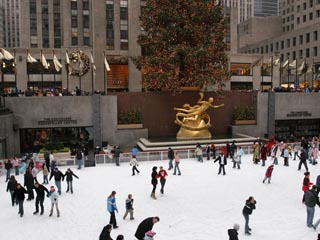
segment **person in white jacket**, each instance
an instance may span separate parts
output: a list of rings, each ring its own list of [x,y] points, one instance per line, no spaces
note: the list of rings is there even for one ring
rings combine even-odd
[[[51,186],[50,189],[49,195],[51,202],[51,208],[50,212],[49,217],[51,217],[53,213],[54,206],[56,207],[57,215],[57,217],[60,217],[60,212],[58,206],[58,201],[59,195],[57,191],[56,191],[54,186]]]
[[[139,167],[136,157],[133,156],[130,160],[130,166],[132,166],[132,176],[136,175],[135,174],[135,170],[136,171],[138,175],[140,172],[137,168],[138,165]]]

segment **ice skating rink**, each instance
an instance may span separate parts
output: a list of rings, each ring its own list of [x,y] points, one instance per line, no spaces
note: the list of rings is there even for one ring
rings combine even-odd
[[[111,164],[77,170],[75,166],[71,168],[80,179],[73,179],[74,194],[66,193],[66,181],[62,182],[62,194],[59,199],[60,219],[54,215],[49,217],[50,200],[45,198],[45,214],[41,216],[32,214],[35,210],[35,201],[24,201],[25,212],[22,218],[18,215],[18,206],[11,207],[10,193],[6,189],[5,176],[0,177],[0,184],[1,200],[0,211],[1,239],[24,240],[97,240],[104,225],[109,223],[109,214],[106,209],[106,199],[113,189],[117,192],[116,199],[119,211],[116,217],[120,228],[111,231],[111,235],[114,240],[118,234],[123,234],[126,240],[133,240],[135,231],[139,223],[146,218],[152,216],[160,216],[160,222],[156,224],[153,230],[157,233],[154,240],[228,240],[227,229],[232,227],[234,223],[240,223],[239,239],[262,240],[316,240],[320,227],[317,231],[306,227],[306,206],[301,202],[303,193],[301,189],[304,170],[297,171],[298,161],[289,161],[289,167],[284,167],[282,158],[274,169],[271,184],[262,183],[266,168],[252,163],[252,155],[246,155],[242,161],[241,170],[233,169],[229,158],[225,176],[217,174],[219,165],[211,160],[200,163],[193,159],[182,159],[180,165],[182,176],[174,176],[169,170],[164,195],[160,195],[160,183],[157,188],[157,201],[150,198],[151,188],[151,170],[153,166],[164,166],[167,170],[168,162],[139,162],[140,175],[131,176],[131,168],[128,163],[121,163],[120,167]],[[246,199],[250,196],[254,196],[257,201],[256,209],[250,217],[251,236],[244,236],[244,219],[242,215],[242,209]],[[125,210],[125,199],[129,193],[133,194],[134,202],[134,214],[135,220],[122,220]],[[310,181],[315,182],[317,176],[320,172],[320,165],[309,166],[311,174]],[[314,222],[320,217],[320,209],[316,207]],[[16,180],[23,184],[23,175],[19,175]],[[37,177],[42,184],[42,171]],[[59,169],[65,174],[67,166]],[[53,178],[47,187],[54,184]],[[272,161],[268,160],[266,166],[270,165]]]

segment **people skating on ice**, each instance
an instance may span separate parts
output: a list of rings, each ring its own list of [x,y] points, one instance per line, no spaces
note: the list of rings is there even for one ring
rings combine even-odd
[[[240,228],[240,225],[238,224],[234,224],[232,229],[228,229],[228,232],[229,240],[238,240],[238,232]]]
[[[225,147],[226,151],[226,157],[229,158],[230,157],[231,147],[230,143],[228,142],[227,142]]]
[[[99,240],[114,240],[111,237],[112,225],[110,224],[106,224],[108,225],[104,226],[99,236]]]
[[[219,165],[219,169],[218,173],[219,175],[222,171],[223,175],[226,175],[225,169],[225,165],[227,165],[227,160],[226,156],[222,153],[220,153],[218,157],[214,160],[214,163],[218,161]]]
[[[159,169],[158,175],[160,179],[160,183],[161,187],[160,192],[162,194],[164,193],[164,189],[166,182],[166,178],[168,175],[166,171],[166,169],[165,171],[161,165]]]
[[[169,165],[168,170],[174,169],[173,168],[173,164],[174,156],[174,152],[170,146],[168,149],[168,153]]]
[[[10,159],[7,159],[7,160],[4,165],[5,166],[6,174],[6,180],[5,180],[7,183],[10,179],[11,169],[13,168],[13,164],[12,164]]]
[[[255,143],[254,147],[253,160],[254,164],[258,164],[260,161],[260,145],[257,143]]]
[[[118,228],[117,222],[116,219],[115,212],[119,213],[118,212],[118,208],[117,207],[115,195],[116,195],[116,191],[112,191],[110,195],[108,196],[107,201],[107,209],[110,214],[110,218],[109,223],[110,224],[112,225],[114,229]]]
[[[304,173],[303,183],[302,186],[302,190],[304,193],[307,192],[313,184],[310,180],[310,171],[309,173],[308,171]],[[303,197],[302,202],[304,202],[304,195],[303,193]]]
[[[50,191],[48,195],[51,201],[51,207],[49,217],[51,217],[53,215],[54,207],[56,208],[57,216],[58,217],[60,217],[60,213],[58,203],[59,195],[57,191],[56,191],[54,186],[51,186],[50,189]]]
[[[43,163],[42,166],[43,182],[42,184],[49,184],[48,178],[49,172],[47,167],[45,163]]]
[[[36,166],[35,164],[34,166],[31,170],[31,173],[33,177],[35,182],[38,182],[37,177],[37,173],[38,175],[39,170]]]
[[[273,171],[274,167],[274,164],[271,164],[267,169],[265,175],[264,180],[263,178],[263,182],[264,184],[267,179],[269,184],[270,184]]]
[[[49,180],[51,180],[52,177],[54,177],[56,187],[58,188],[58,192],[60,196],[61,194],[61,181],[65,180],[64,179],[64,175],[56,166],[53,172],[52,170],[52,173]]]
[[[137,156],[138,151],[139,153],[137,146],[135,146],[131,149],[132,157],[132,158],[136,158]]]
[[[27,189],[28,192],[28,196],[27,201],[30,201],[34,199],[34,195],[33,191],[34,185],[34,179],[31,173],[31,171],[28,167],[24,175],[24,185]]]
[[[158,216],[154,216],[156,217],[150,217],[145,219],[139,224],[135,234],[135,237],[139,240],[144,240],[145,235],[148,231],[152,230],[153,227],[155,223],[159,222],[160,220]]]
[[[318,198],[319,191],[318,187],[315,185],[313,185],[312,188],[304,193],[304,202],[306,206],[307,214],[307,227],[311,228],[311,227],[315,228],[319,225],[315,226],[313,224],[313,222],[315,210],[315,206],[318,205],[320,208],[319,196]]]
[[[232,160],[233,162],[235,159],[237,151],[237,147],[236,142],[237,141],[233,140],[231,145],[230,146],[230,157]]]
[[[35,212],[33,213],[34,215],[39,213],[39,204],[41,209],[40,215],[43,215],[44,211],[44,205],[43,205],[45,197],[46,193],[49,194],[49,192],[47,188],[37,182],[35,182],[34,187],[36,194],[35,208],[36,208]]]
[[[262,166],[265,166],[265,163],[267,159],[268,150],[267,148],[267,144],[263,144],[260,150],[260,157],[262,162]]]
[[[65,178],[66,176],[67,188],[66,192],[68,193],[70,189],[71,194],[73,194],[73,177],[77,178],[78,180],[79,178],[79,177],[73,173],[73,171],[69,168],[68,168],[64,175]]]
[[[175,174],[181,175],[180,166],[179,168],[180,162],[180,158],[178,152],[179,151],[175,151],[174,156],[174,170],[173,175],[177,175]]]
[[[239,146],[236,155],[237,153],[238,160],[240,165],[242,162],[242,158],[245,154],[242,147],[240,146]]]
[[[271,156],[273,160],[273,164],[276,165],[278,164],[278,161],[281,155],[281,150],[278,143],[276,143],[272,146],[271,151]]]
[[[196,151],[194,151],[198,161],[201,162],[203,162],[203,153],[202,148],[200,144],[197,144],[195,150]]]
[[[15,171],[15,176],[18,176],[19,174],[19,159],[16,157],[14,157],[13,161],[12,159],[12,164]]]
[[[314,145],[313,145],[311,150],[311,154],[312,164],[315,165],[319,162],[317,160],[319,156],[319,151],[317,147]]]
[[[246,200],[245,205],[242,211],[242,213],[245,219],[245,234],[247,235],[251,235],[251,233],[252,229],[249,226],[249,217],[252,213],[255,208],[256,210],[256,201],[253,196],[251,196]]]
[[[289,159],[290,155],[289,153],[288,146],[286,145],[284,145],[282,156],[284,160],[284,166],[289,166]]]
[[[130,166],[132,166],[132,176],[136,175],[135,174],[136,171],[138,175],[140,172],[137,168],[138,165],[139,167],[138,162],[135,156],[131,156],[133,157],[130,159]]]
[[[308,167],[307,162],[308,156],[307,151],[306,153],[304,149],[301,149],[300,155],[298,155],[298,157],[300,161],[299,160],[298,171],[302,170],[301,169],[301,165],[303,164],[305,168],[306,171],[308,171]]]
[[[19,213],[21,218],[22,216],[23,218],[24,212],[24,207],[23,203],[24,205],[25,194],[27,194],[28,193],[26,189],[23,187],[22,187],[20,183],[17,183],[17,186],[14,192],[14,200],[15,198],[18,203],[19,209],[18,215]]]
[[[212,159],[215,159],[216,157],[216,147],[214,143],[212,143],[211,146]]]
[[[150,196],[154,199],[156,199],[156,194],[155,196],[156,188],[158,183],[158,179],[157,179],[158,177],[157,168],[155,165],[152,169],[151,177],[151,181],[152,187],[153,185],[152,191]]]
[[[154,240],[154,237],[156,234],[157,233],[151,230],[147,232],[146,231],[144,238],[144,240]]]
[[[113,158],[116,164],[116,166],[120,166],[120,155],[121,153],[120,146],[114,146],[114,149],[110,152],[113,154]]]
[[[134,209],[133,208],[133,204],[134,200],[132,196],[132,194],[128,194],[128,196],[125,202],[126,211],[123,217],[124,221],[125,220],[127,215],[130,214],[130,220],[134,220],[133,213]]]
[[[14,192],[17,186],[17,182],[14,175],[11,175],[9,182],[8,180],[6,191],[8,192],[9,190],[11,198],[12,206],[14,206],[17,202],[14,196]]]
[[[211,151],[211,147],[210,144],[207,144],[205,149],[207,160],[210,160]]]

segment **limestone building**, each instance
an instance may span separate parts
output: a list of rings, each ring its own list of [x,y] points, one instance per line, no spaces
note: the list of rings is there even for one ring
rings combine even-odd
[[[0,21],[1,21],[0,25],[1,29],[0,38],[0,46],[3,47],[18,47],[20,44],[20,22],[19,15],[20,7],[19,0],[1,0],[0,3],[0,16],[1,14]]]

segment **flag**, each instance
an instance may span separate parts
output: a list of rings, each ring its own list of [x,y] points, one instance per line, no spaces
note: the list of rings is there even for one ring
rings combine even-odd
[[[90,54],[90,58],[92,66],[93,73],[95,74],[96,68],[95,63],[94,65],[94,60],[91,52]]]
[[[107,60],[105,56],[104,62],[106,70],[109,71],[111,70]]]
[[[71,75],[72,71],[71,73],[70,61],[69,56],[67,51],[66,54],[66,59],[65,59],[67,66],[68,74]]]
[[[266,65],[266,69],[273,67],[272,66],[272,57],[270,57],[267,62]]]
[[[302,74],[305,68],[305,61],[303,61],[300,66],[299,66],[297,70],[297,74],[300,74],[298,75]]]
[[[28,51],[27,58],[27,62],[29,63],[33,63],[38,62],[35,58],[34,59]]]
[[[9,52],[2,48],[0,48],[3,58],[7,60],[11,60],[14,59],[14,56]]]
[[[61,70],[62,66],[58,59],[57,58],[55,54],[54,53],[53,60],[54,66],[56,71],[59,72]]]
[[[295,69],[297,64],[297,62],[298,61],[294,60],[290,63],[289,64],[289,68]]]
[[[284,68],[288,65],[289,61],[288,59],[283,63],[282,68]]]
[[[47,69],[49,68],[49,66],[45,57],[41,52],[41,61],[44,68]]]
[[[280,62],[280,58],[278,58],[274,60],[273,63],[274,66],[278,66]]]

